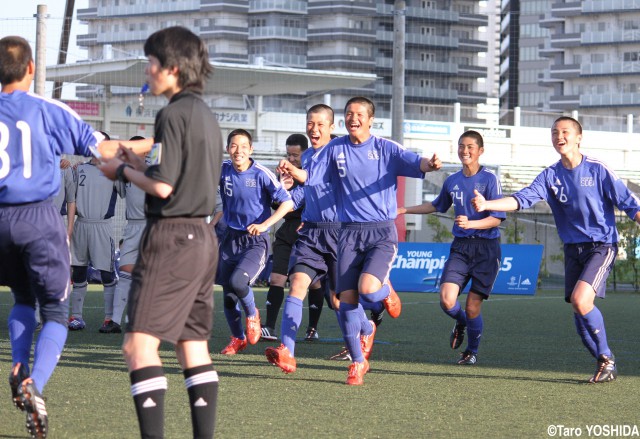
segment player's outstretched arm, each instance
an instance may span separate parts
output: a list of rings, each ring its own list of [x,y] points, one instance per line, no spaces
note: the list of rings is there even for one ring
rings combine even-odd
[[[476,190],[474,190],[475,197],[471,201],[473,206],[476,211],[481,212],[486,210],[497,211],[503,211],[505,212],[518,210],[519,205],[515,198],[511,196],[506,197],[499,199],[490,200],[486,200],[485,197]]]
[[[304,183],[307,178],[307,172],[303,170],[298,168],[287,160],[282,159],[277,167],[277,171],[284,176],[289,176],[299,183]]]
[[[292,210],[293,206],[293,201],[289,200],[282,202],[275,212],[266,220],[260,224],[252,224],[247,227],[247,231],[252,235],[257,235],[265,231],[270,227],[276,223]]]
[[[109,159],[116,156],[121,146],[125,147],[131,150],[136,154],[142,156],[150,151],[154,142],[154,138],[146,138],[141,140],[126,141],[120,140],[103,140],[98,146],[98,150],[104,159]]]
[[[425,173],[434,171],[438,170],[442,167],[442,163],[438,156],[434,153],[432,157],[429,159],[425,157],[422,157],[420,163],[420,170]]]
[[[106,177],[112,180],[121,179],[127,180],[134,184],[147,193],[160,198],[165,199],[173,192],[173,186],[163,182],[158,181],[148,177],[141,171],[134,169],[132,166],[118,158],[114,158],[104,161],[97,165]]]
[[[397,210],[398,215],[403,214],[430,214],[437,211],[431,202],[427,202],[420,205],[405,207],[399,207]]]
[[[463,215],[459,215],[454,220],[456,225],[462,229],[473,229],[477,230],[486,229],[497,227],[501,224],[501,220],[498,218],[492,216],[488,216],[479,220],[469,220],[467,216]]]

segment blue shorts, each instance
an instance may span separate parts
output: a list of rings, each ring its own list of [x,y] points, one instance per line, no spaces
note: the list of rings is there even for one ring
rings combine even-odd
[[[366,272],[376,277],[383,283],[387,281],[390,273],[392,264],[397,253],[398,241],[394,220],[380,222],[366,223],[344,223],[340,232],[338,244],[338,265],[337,292],[351,290],[358,291],[358,284],[361,274]]]
[[[606,294],[606,283],[608,276],[614,265],[618,249],[617,244],[607,244],[599,242],[588,242],[590,243],[564,244],[565,266],[565,302],[570,303],[571,295],[578,281],[581,280],[591,285],[595,292],[597,297],[604,298]]]
[[[500,238],[491,239],[479,238],[455,238],[451,245],[449,257],[443,268],[441,283],[452,283],[459,286],[459,292],[463,291],[467,284],[471,281],[470,291],[482,295],[485,299],[489,297],[499,271],[501,258]]]
[[[266,232],[259,235],[251,235],[245,231],[239,231],[228,227],[220,245],[219,262],[216,277],[216,284],[220,285],[224,288],[230,287],[229,282],[232,275],[235,270],[241,270],[248,274],[249,280],[249,285],[253,284],[266,265],[269,248],[269,236]]]
[[[340,223],[304,223],[303,227],[299,232],[298,238],[293,247],[289,263],[289,274],[300,272],[304,272],[312,279],[312,283],[326,276],[328,278],[330,289],[335,292],[336,284],[337,252]]]
[[[16,303],[35,306],[36,298],[40,305],[43,321],[54,321],[66,325],[68,314],[68,302],[70,287],[70,254],[65,226],[59,212],[50,200],[17,206],[0,207],[0,284],[9,286],[14,294]]]

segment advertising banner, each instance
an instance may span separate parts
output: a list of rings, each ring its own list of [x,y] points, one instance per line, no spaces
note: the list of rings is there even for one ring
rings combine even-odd
[[[438,243],[399,243],[398,254],[393,264],[390,276],[392,284],[397,291],[422,292],[439,292],[440,281],[445,263],[449,255],[450,244]],[[537,282],[543,249],[543,245],[501,244],[502,256],[500,271],[494,286],[492,294],[503,294],[534,295],[536,290]],[[465,290],[468,291],[470,283]]]

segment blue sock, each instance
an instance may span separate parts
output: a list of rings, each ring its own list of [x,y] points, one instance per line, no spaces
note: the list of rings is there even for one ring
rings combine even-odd
[[[11,310],[8,319],[9,336],[11,345],[12,356],[13,364],[20,362],[29,370],[29,362],[32,342],[36,326],[35,309],[29,305],[19,304],[15,304]]]
[[[38,391],[42,393],[44,387],[51,376],[57,364],[64,347],[67,338],[68,330],[66,326],[57,322],[47,321],[44,324],[37,340],[34,353],[34,364],[31,376]]]
[[[251,317],[255,316],[256,312],[255,303],[255,299],[253,290],[249,286],[248,293],[243,297],[239,297],[240,303],[241,303],[247,317]]]
[[[377,291],[372,293],[366,294],[360,293],[361,300],[373,303],[380,302],[385,299],[389,296],[390,292],[389,286],[387,284],[383,284],[381,288]]]
[[[589,351],[593,356],[597,358],[597,348],[595,343],[588,330],[585,325],[583,318],[578,313],[574,313],[574,321],[578,335],[579,335],[584,345]]]
[[[483,322],[482,315],[481,313],[475,318],[471,319],[467,317],[467,331],[468,339],[467,350],[477,354],[483,330]]]
[[[598,308],[594,306],[594,308],[588,313],[582,317],[586,327],[597,348],[597,354],[598,356],[603,354],[610,357],[611,355],[611,351],[608,346],[605,327],[603,317]]]
[[[340,304],[340,312],[344,328],[343,336],[346,346],[350,353],[353,362],[364,362],[364,357],[361,348],[360,337],[361,325],[361,314],[362,312],[357,305],[349,304],[342,302]]]
[[[382,301],[376,302],[370,302],[362,298],[363,295],[360,295],[360,298],[359,302],[365,310],[369,310],[377,314],[381,313],[385,308],[384,309],[384,304]]]
[[[344,326],[344,322],[339,310],[338,308],[335,312],[338,324],[342,334],[344,334],[346,330],[345,330]]]
[[[454,319],[460,324],[467,325],[467,318],[466,313],[462,307],[460,306],[459,302],[456,301],[455,305],[451,309],[446,309],[441,301],[440,305],[442,310],[448,315]]]
[[[235,298],[235,294],[224,291],[226,297],[224,303],[225,301],[223,308],[226,319],[231,331],[232,335],[237,338],[241,339],[245,339],[242,321],[242,315],[240,310],[240,306],[237,300],[233,301],[233,298]],[[232,304],[232,300],[235,306],[229,306]]]
[[[294,297],[288,296],[285,301],[281,324],[281,336],[282,344],[288,348],[292,356],[294,356],[295,344],[298,329],[299,329],[302,319],[303,301]]]
[[[373,331],[373,326],[367,317],[363,307],[362,304],[358,304],[358,310],[360,313],[360,319],[361,327],[360,331],[362,335],[371,335]]]

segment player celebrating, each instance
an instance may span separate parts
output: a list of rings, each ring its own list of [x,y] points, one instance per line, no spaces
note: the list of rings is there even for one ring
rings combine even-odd
[[[220,189],[223,205],[223,218],[228,227],[220,247],[220,258],[216,283],[222,286],[224,298],[224,313],[232,333],[230,342],[220,353],[227,355],[233,355],[245,349],[248,344],[256,344],[261,334],[260,318],[251,286],[265,266],[269,248],[268,229],[290,211],[293,205],[290,195],[282,186],[271,171],[256,162],[250,157],[253,152],[252,137],[246,130],[236,129],[229,134],[227,140],[227,151],[231,158],[223,162],[220,182]],[[246,316],[246,337],[242,327],[240,305],[244,311]],[[281,203],[272,216],[270,206],[271,202]]]
[[[48,432],[48,414],[41,394],[55,368],[66,341],[68,304],[70,280],[70,257],[66,230],[59,212],[51,200],[60,190],[60,154],[90,155],[89,146],[95,146],[103,137],[81,120],[76,113],[64,104],[29,93],[35,70],[31,49],[27,41],[21,37],[9,36],[0,40],[0,144],[0,268],[0,285],[10,286],[15,302],[8,318],[9,335],[12,355],[12,366],[9,382],[14,404],[26,413],[26,427],[33,437],[45,438]],[[36,326],[35,302],[39,303],[43,326],[35,344],[33,368],[29,368],[30,352]]]
[[[501,257],[499,224],[507,217],[503,212],[490,212],[476,213],[471,203],[476,189],[488,200],[502,197],[500,182],[494,172],[480,165],[479,160],[484,151],[483,137],[477,131],[466,131],[460,137],[458,143],[458,156],[462,164],[462,170],[446,178],[439,196],[433,201],[417,206],[398,208],[398,214],[429,214],[437,211],[444,213],[453,205],[455,213],[455,220],[452,231],[454,238],[448,259],[444,267],[440,288],[440,305],[444,312],[456,321],[450,337],[450,345],[452,349],[458,349],[463,341],[466,328],[468,332],[468,344],[457,363],[461,365],[474,365],[477,361],[478,350],[483,330],[483,320],[481,312],[482,301],[488,298],[499,271]],[[456,299],[471,280],[471,286],[464,311]]]
[[[596,371],[588,382],[599,383],[615,380],[617,376],[615,359],[608,345],[603,316],[595,304],[595,297],[605,298],[607,277],[613,266],[617,252],[618,233],[616,228],[614,206],[640,224],[640,201],[604,163],[581,153],[582,127],[578,121],[570,117],[563,116],[555,120],[551,130],[552,144],[560,156],[560,160],[541,172],[529,186],[508,197],[497,200],[487,200],[478,192],[472,203],[477,211],[510,211],[528,208],[540,201],[547,201],[553,214],[559,235],[564,244],[565,272],[565,301],[572,304],[575,324],[583,343],[597,361]]]
[[[164,400],[167,384],[158,350],[162,339],[173,343],[182,369],[189,398],[194,438],[210,438],[214,437],[218,382],[218,376],[212,365],[208,348],[213,316],[213,284],[217,262],[218,242],[204,219],[215,210],[215,191],[211,190],[218,178],[222,157],[222,137],[215,117],[201,97],[205,79],[211,72],[206,46],[195,34],[183,27],[170,27],[153,33],[146,41],[143,48],[150,61],[145,71],[151,94],[165,96],[170,102],[156,115],[154,147],[150,154],[150,165],[127,148],[121,148],[120,153],[127,163],[115,158],[100,166],[108,177],[131,182],[146,192],[145,204],[147,224],[142,236],[138,259],[133,270],[123,350],[130,374],[131,388],[142,437],[163,437],[164,417]]]

